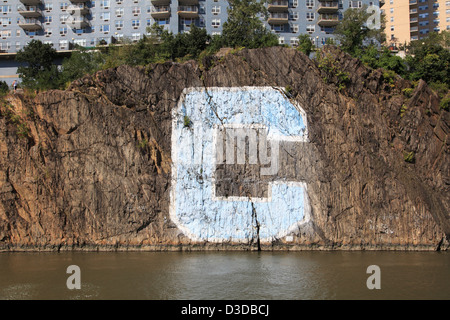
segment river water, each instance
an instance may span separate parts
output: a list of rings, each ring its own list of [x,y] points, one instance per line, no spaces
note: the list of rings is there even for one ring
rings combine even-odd
[[[264,300],[333,299],[450,299],[450,252],[116,252],[65,252],[61,253],[0,253],[0,299],[55,299],[59,300],[86,299],[214,300]],[[66,282],[71,275],[66,272],[69,265],[77,265],[80,269],[81,289],[68,289]],[[371,274],[366,271],[371,264],[380,267],[379,280],[381,288],[369,290],[366,283]]]

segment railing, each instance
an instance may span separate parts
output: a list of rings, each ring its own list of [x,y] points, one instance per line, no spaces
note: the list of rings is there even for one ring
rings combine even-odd
[[[287,6],[290,4],[288,3],[290,2],[281,0],[277,0],[275,1],[269,2],[269,7],[270,5],[275,6]]]
[[[179,6],[178,9],[178,11],[183,12],[191,12],[198,13],[198,7],[196,6]]]
[[[410,28],[410,32],[417,32],[418,31],[418,27],[417,26],[415,27]]]
[[[19,19],[18,24],[21,27],[26,30],[38,30],[42,28],[42,24],[39,20],[35,19]]]
[[[157,13],[170,12],[170,7],[168,6],[159,6],[152,8],[151,12],[153,13]]]
[[[287,13],[272,13],[269,17],[269,19],[287,19],[289,18],[289,14]]]

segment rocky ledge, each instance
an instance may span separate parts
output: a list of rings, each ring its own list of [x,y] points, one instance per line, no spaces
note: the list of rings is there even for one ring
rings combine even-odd
[[[35,96],[17,94],[9,97],[1,108],[0,125],[0,251],[24,250],[313,250],[345,249],[354,250],[447,250],[450,237],[449,112],[439,108],[439,98],[422,81],[415,85],[400,78],[390,78],[381,70],[372,70],[332,46],[326,50],[329,65],[320,65],[293,48],[272,47],[261,49],[235,51],[222,56],[205,57],[202,62],[166,63],[142,67],[123,66],[98,72],[73,82],[67,90],[43,92]],[[295,151],[285,163],[285,174],[294,174],[307,184],[308,220],[298,224],[282,237],[273,237],[268,241],[260,241],[256,232],[241,241],[227,240],[219,241],[195,240],[179,227],[170,214],[173,163],[172,154],[173,111],[186,88],[214,88],[231,88],[248,87],[272,87],[282,91],[286,98],[303,107],[308,125],[308,147]],[[239,182],[242,171],[231,170],[228,176]]]

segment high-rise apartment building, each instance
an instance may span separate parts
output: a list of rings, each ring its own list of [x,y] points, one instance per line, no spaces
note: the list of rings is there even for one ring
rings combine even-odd
[[[0,78],[7,78],[11,83],[15,67],[12,59],[8,60],[4,57],[11,57],[33,39],[51,44],[58,52],[65,52],[77,45],[90,48],[102,44],[116,43],[126,38],[138,42],[147,32],[147,27],[156,23],[175,33],[187,32],[193,24],[206,29],[209,34],[220,34],[224,23],[227,19],[228,1],[224,0],[28,0],[0,0],[0,58],[3,54],[4,59],[0,59]],[[309,34],[315,45],[320,46],[324,44],[327,38],[333,38],[333,31],[347,8],[361,8],[365,5],[379,5],[379,1],[325,0],[277,0],[266,3],[269,14],[266,24],[268,28],[278,35],[281,44],[296,45],[299,34]]]
[[[407,43],[413,40],[418,40],[426,36],[431,32],[439,32],[445,30],[450,31],[450,0],[385,0],[386,2],[383,7],[386,23],[386,27],[385,31],[387,38],[387,42],[395,45]]]

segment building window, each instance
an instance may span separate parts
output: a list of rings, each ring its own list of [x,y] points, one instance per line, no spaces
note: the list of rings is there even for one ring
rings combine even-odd
[[[52,29],[48,28],[47,28],[45,29],[44,30],[44,35],[48,37],[52,35]]]
[[[169,20],[168,18],[166,19],[155,19],[155,23],[158,25],[167,25],[169,24]]]
[[[221,20],[219,19],[213,19],[212,22],[212,27],[215,28],[219,28],[221,24]]]
[[[311,8],[314,6],[314,0],[306,0],[306,7]]]
[[[46,11],[52,11],[53,7],[53,3],[45,3],[45,7],[44,5]]]
[[[394,31],[395,29],[394,25],[393,27],[392,25],[390,28],[391,31]]]
[[[149,26],[153,25],[152,24],[152,22],[150,18],[149,17],[146,21],[146,25]]]
[[[61,50],[64,50],[68,49],[68,40],[60,40],[59,42],[59,46]]]
[[[12,18],[6,17],[2,17],[4,18],[0,18],[0,24],[4,26],[10,25],[12,20],[10,19]]]
[[[140,40],[141,36],[141,34],[139,33],[133,33],[131,37],[132,41],[133,41],[135,42]]]
[[[283,32],[284,30],[284,25],[271,25],[271,30],[275,32]]]
[[[0,13],[4,13],[4,14],[12,12],[11,11],[11,5],[2,5],[4,6],[0,6]]]
[[[313,21],[314,19],[314,13],[312,12],[307,12],[306,15],[306,19],[309,21]]]
[[[103,12],[101,13],[100,14],[100,19],[104,21],[109,21],[110,19],[110,12]]]
[[[0,31],[1,38],[9,38],[11,35],[11,30],[4,30]]]
[[[298,46],[299,40],[297,37],[291,37],[290,40],[290,45],[293,46]]]
[[[70,16],[66,14],[64,15],[60,15],[60,23],[64,23],[62,24],[66,23],[69,17]]]
[[[362,1],[349,1],[349,8],[361,8],[362,6]]]
[[[116,22],[115,20],[115,25],[116,29],[121,30],[119,29],[123,28],[124,23],[123,22],[122,20],[117,20]]]
[[[220,9],[222,9],[218,6],[214,6],[213,8],[212,6],[212,13],[213,15],[217,15],[220,14]]]
[[[116,8],[115,13],[117,17],[122,17],[124,13],[124,8]]]
[[[315,25],[307,25],[306,28],[306,32],[310,33],[310,34],[315,32]]]
[[[99,31],[101,32],[108,33],[110,30],[110,26],[108,25],[100,25],[100,27]]]
[[[295,22],[298,18],[298,12],[289,12],[289,20],[294,20]]]
[[[50,24],[52,21],[52,16],[44,16],[44,21],[46,24]]]
[[[100,3],[100,7],[104,8],[105,9],[109,9],[110,5],[110,0],[101,0]]]
[[[419,11],[429,10],[428,9],[428,5],[423,5],[425,6],[419,6]]]
[[[68,30],[68,28],[66,27],[60,27],[60,35],[64,36],[65,35],[67,34]]]
[[[141,12],[141,8],[136,6],[132,8],[132,14],[135,15],[139,15]]]
[[[138,28],[140,25],[140,20],[132,20],[132,27],[134,28]]]
[[[68,8],[68,3],[64,2],[60,3],[60,8],[63,12],[64,11]]]

